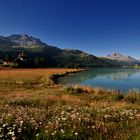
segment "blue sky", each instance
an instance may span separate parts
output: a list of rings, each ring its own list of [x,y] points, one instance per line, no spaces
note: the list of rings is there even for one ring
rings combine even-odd
[[[118,52],[131,55],[137,58],[140,58],[140,2],[137,0],[0,0],[0,35],[9,35],[15,33],[21,34],[23,33],[31,35],[39,38],[45,42],[52,45],[57,46],[61,48],[70,48],[79,49],[98,56],[104,56],[115,51]]]

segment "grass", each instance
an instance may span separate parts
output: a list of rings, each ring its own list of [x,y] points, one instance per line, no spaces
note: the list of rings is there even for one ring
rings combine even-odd
[[[56,78],[63,76],[71,72],[76,72],[76,69],[9,69],[1,69],[0,74],[0,139],[19,140],[50,140],[54,139],[58,140],[63,139],[63,140],[70,139],[80,140],[84,139],[89,140],[108,140],[119,139],[126,140],[130,139],[139,140],[140,138],[140,95],[138,91],[134,90],[125,95],[118,90],[105,90],[98,88],[85,87],[80,85],[72,86],[65,86],[57,84]]]

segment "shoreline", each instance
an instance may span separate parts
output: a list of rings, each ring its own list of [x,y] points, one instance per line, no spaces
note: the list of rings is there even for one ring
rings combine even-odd
[[[54,81],[54,83],[59,85],[60,83],[59,84],[57,80],[62,77],[64,77],[70,74],[77,73],[88,70],[86,69],[77,69],[75,70],[74,68],[74,71],[68,71],[64,73],[60,74],[54,74],[49,77]]]
[[[58,73],[51,74],[47,76],[42,76],[40,79],[41,82],[49,86],[52,85],[52,86],[55,85],[61,85],[63,84],[59,84],[57,80],[62,77],[69,75],[69,74],[81,72],[87,70],[85,69],[68,69],[66,72]]]

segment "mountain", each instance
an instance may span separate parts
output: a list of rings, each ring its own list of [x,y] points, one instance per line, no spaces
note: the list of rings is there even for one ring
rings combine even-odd
[[[7,37],[8,40],[10,41],[18,44],[18,46],[23,47],[39,46],[43,46],[48,44],[43,43],[40,39],[32,37],[33,36],[29,36],[25,34],[19,35],[14,34],[12,35]]]
[[[28,56],[30,63],[30,65],[34,63],[38,63],[38,65],[40,65],[39,63],[43,63],[43,66],[54,67],[84,67],[103,66],[108,66],[109,64],[103,60],[95,56],[84,52],[79,50],[65,49],[61,49],[57,47],[49,45],[43,42],[39,39],[25,34],[20,35],[18,34],[14,34],[8,37],[0,36],[0,57],[5,60],[5,58],[8,55],[9,58],[17,58],[20,53],[24,51],[24,53]]]
[[[131,65],[140,64],[140,61],[135,59],[135,58],[132,57],[128,55],[124,55],[117,52],[112,53],[110,56],[110,54],[103,58],[105,58],[111,60],[113,60],[115,63],[115,61],[121,65]]]
[[[29,67],[84,67],[111,66],[115,66],[130,65],[135,64],[136,60],[135,60],[129,56],[129,57],[124,56],[120,54],[115,54],[100,58],[95,56],[91,54],[86,53],[82,51],[74,49],[61,49],[57,47],[49,45],[48,44],[43,42],[39,39],[25,34],[13,34],[13,35],[5,37],[4,36],[0,36],[0,58],[4,61],[13,61],[17,63],[22,67],[23,65]],[[23,60],[24,59],[20,57],[23,56],[26,58],[22,63],[19,59]]]
[[[13,46],[19,45],[18,44],[7,39],[6,37],[0,36],[0,49],[4,50],[9,49]]]

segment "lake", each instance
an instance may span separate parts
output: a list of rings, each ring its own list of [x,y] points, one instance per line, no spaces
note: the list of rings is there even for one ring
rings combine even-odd
[[[68,75],[68,76],[63,77],[59,79],[58,80],[59,83],[67,85],[66,84],[76,85],[75,84],[85,85],[95,87],[100,87],[110,89],[119,89],[124,92],[125,92],[131,89],[140,89],[140,69],[121,68],[120,68],[94,68],[85,71],[73,74]]]

